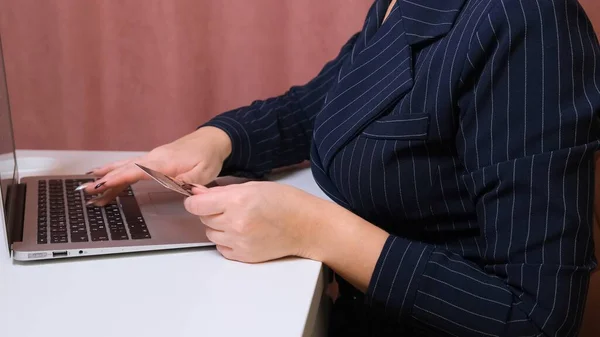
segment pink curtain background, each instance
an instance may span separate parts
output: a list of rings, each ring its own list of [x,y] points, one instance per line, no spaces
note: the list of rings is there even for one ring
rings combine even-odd
[[[254,100],[283,93],[291,85],[303,83],[315,75],[326,61],[335,56],[341,46],[361,25],[371,0],[46,0],[0,0],[0,27],[3,39],[17,144],[18,148],[41,149],[125,150],[147,150],[183,135],[219,112],[247,104]],[[582,336],[600,336],[600,271],[591,280]],[[600,2],[596,0],[579,0],[596,26],[596,31],[600,33]],[[600,234],[595,243],[600,252]]]
[[[599,36],[600,34],[600,1],[596,0],[579,0],[580,3],[584,8],[591,20],[594,25],[596,31]]]
[[[199,124],[222,111],[250,103],[254,99],[264,98],[283,93],[291,85],[304,83],[317,73],[327,60],[335,56],[345,41],[360,28],[371,0],[251,0],[17,0],[0,0],[0,28],[2,32],[16,136],[17,147],[32,149],[137,150],[148,150],[190,132]]]

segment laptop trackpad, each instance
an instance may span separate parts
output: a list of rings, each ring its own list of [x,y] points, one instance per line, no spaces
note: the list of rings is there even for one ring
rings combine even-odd
[[[196,218],[197,217],[187,212],[184,206],[184,196],[174,192],[153,192],[148,194],[149,200],[152,207],[145,207],[145,211],[153,213],[156,215],[181,216],[188,216]]]
[[[165,243],[174,243],[178,244],[185,243],[196,243],[210,244],[205,234],[205,228],[198,217],[190,213],[185,209],[184,204],[185,196],[169,191],[148,191],[145,193],[139,190],[134,191],[144,217],[152,234],[152,238]]]

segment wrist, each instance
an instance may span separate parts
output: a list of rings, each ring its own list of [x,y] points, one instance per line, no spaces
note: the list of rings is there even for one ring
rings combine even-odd
[[[297,230],[296,235],[298,244],[295,248],[295,255],[305,258],[322,262],[327,253],[324,248],[331,238],[336,230],[335,225],[332,221],[337,215],[339,206],[328,201],[308,194],[303,191],[297,191],[303,194],[302,197],[306,198],[311,202],[305,203],[303,207],[297,207]]]
[[[306,221],[305,232],[302,236],[307,238],[303,245],[303,257],[323,262],[327,264],[331,264],[341,256],[356,246],[369,240],[376,242],[381,241],[381,247],[389,234],[339,205],[325,200],[318,199],[319,204],[313,205],[309,221]]]
[[[331,268],[360,290],[366,291],[376,264],[389,234],[383,230],[336,204],[328,203],[329,205],[316,208],[319,212],[314,212],[318,218],[312,221],[309,232],[305,233],[309,239],[306,246],[303,257],[322,262]]]
[[[210,139],[214,149],[221,162],[223,162],[229,157],[232,152],[232,143],[231,139],[227,133],[221,129],[216,127],[210,126],[205,126],[200,128],[196,131],[202,138],[206,138]]]

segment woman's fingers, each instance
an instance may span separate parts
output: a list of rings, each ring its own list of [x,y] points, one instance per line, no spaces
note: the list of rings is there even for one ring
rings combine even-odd
[[[102,166],[103,167],[93,169],[89,172],[87,173],[97,176],[103,176],[112,171],[120,167],[124,166],[128,164],[132,161],[132,159],[128,159],[126,160],[118,161]]]
[[[224,231],[227,229],[227,225],[225,217],[223,214],[215,214],[217,215],[212,215],[200,216],[199,218],[204,225],[209,228],[214,229],[212,230]]]
[[[130,163],[120,167],[108,173],[94,182],[86,184],[84,188],[85,192],[91,194],[98,194],[103,193],[109,189],[123,189],[127,186],[133,184],[138,181],[147,178],[146,174],[133,163],[135,162],[130,162]]]
[[[229,247],[230,243],[228,239],[228,234],[222,231],[215,230],[209,227],[205,228],[207,238],[212,242],[218,245]]]
[[[214,215],[218,215],[225,212],[226,206],[228,202],[226,195],[215,188],[208,192],[197,194],[189,197],[184,200],[184,208],[190,213],[202,217]]]
[[[88,203],[89,204],[93,204],[93,205],[101,207],[106,205],[112,201],[124,190],[126,186],[119,186],[121,187],[110,188],[106,190],[103,194],[95,198],[91,199]]]
[[[94,182],[88,184],[83,188],[86,193],[93,194],[100,194],[102,195],[92,200],[93,205],[103,206],[109,203],[116,198],[116,196],[126,188],[140,180],[150,178],[137,166],[136,166],[134,161],[130,161],[130,162],[111,171]],[[150,167],[157,167],[160,165],[150,162],[140,162],[140,164]]]
[[[216,248],[222,256],[229,260],[235,260],[234,253],[234,251],[229,247],[221,245],[216,245]]]

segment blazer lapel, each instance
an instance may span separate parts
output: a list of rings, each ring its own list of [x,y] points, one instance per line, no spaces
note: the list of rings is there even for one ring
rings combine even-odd
[[[379,114],[394,100],[406,92],[412,87],[412,59],[401,18],[397,9],[391,13],[384,25],[378,27],[385,13],[389,0],[381,0],[376,3],[375,8],[367,19],[367,23],[358,41],[363,46],[356,48],[351,55],[342,66],[337,78],[337,83],[327,96],[322,110],[315,120],[314,139],[324,169],[327,170],[332,158],[342,146],[355,136],[360,129],[371,121]]]
[[[408,43],[414,46],[444,36],[450,31],[457,19],[466,0],[398,0],[401,4],[401,8],[404,24],[407,34]]]
[[[450,30],[465,0],[398,0],[384,24],[381,24],[391,0],[378,0],[371,8],[358,41],[352,53],[343,64],[336,78],[337,82],[327,96],[323,108],[316,118],[313,136],[313,142],[320,159],[321,168],[326,171],[336,153],[365,127],[378,117],[386,112],[413,87],[412,46],[440,37]]]

